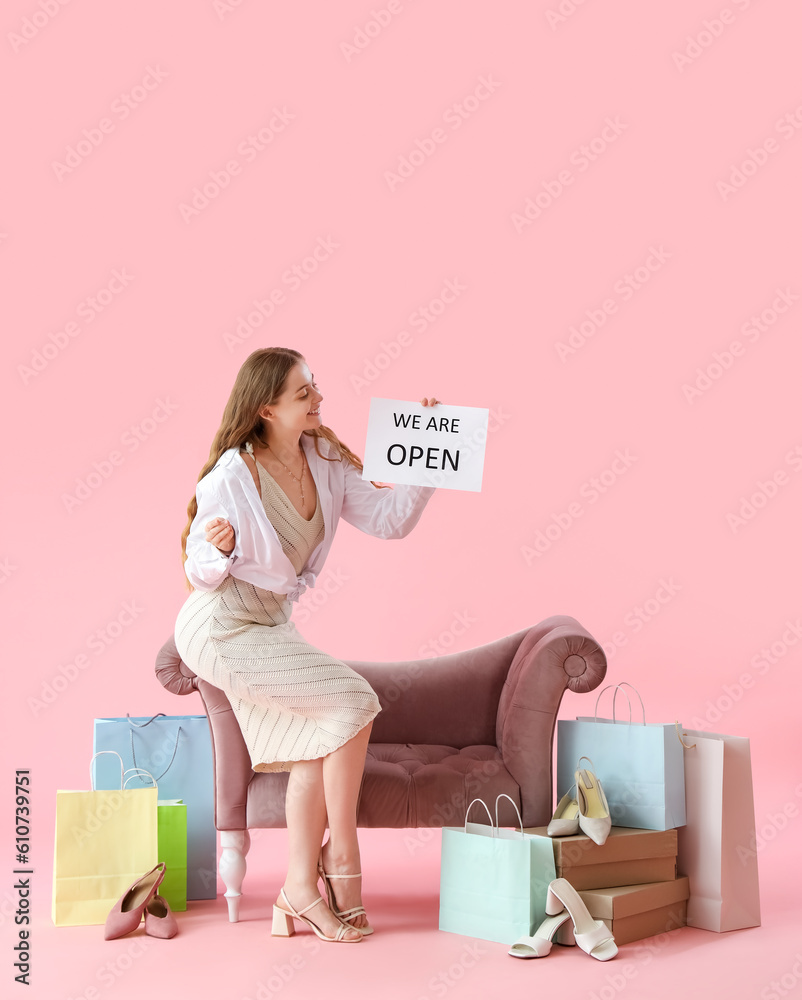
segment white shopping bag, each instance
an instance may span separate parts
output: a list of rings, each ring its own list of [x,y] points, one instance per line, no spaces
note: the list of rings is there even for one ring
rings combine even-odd
[[[750,746],[749,738],[681,729],[676,728],[684,747],[686,825],[678,830],[678,872],[690,877],[690,896],[687,906],[687,925],[718,932],[756,926],[761,924],[757,859],[755,847],[755,823]]]

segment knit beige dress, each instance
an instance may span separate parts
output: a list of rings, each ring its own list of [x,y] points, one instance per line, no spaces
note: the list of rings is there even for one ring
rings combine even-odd
[[[367,681],[350,667],[306,642],[290,619],[292,606],[285,595],[276,594],[228,575],[214,591],[193,590],[181,609],[176,622],[175,639],[179,654],[198,676],[226,692],[248,747],[254,771],[289,771],[294,761],[321,758],[347,742],[382,710],[377,696]],[[324,522],[319,496],[313,517],[306,521],[264,467],[257,461],[263,506],[297,575],[301,573],[309,556],[324,538]],[[254,455],[249,441],[245,450]]]

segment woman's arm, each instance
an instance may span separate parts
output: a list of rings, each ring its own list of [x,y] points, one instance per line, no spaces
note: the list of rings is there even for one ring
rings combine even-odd
[[[398,539],[406,536],[417,523],[428,501],[435,492],[435,487],[404,485],[399,484],[391,488],[377,488],[370,482],[361,478],[361,472],[343,455],[345,489],[341,513],[341,517],[365,533],[384,539]]]
[[[280,540],[267,517],[257,492],[247,496],[243,482],[236,476],[227,475],[220,470],[215,470],[197,485],[198,512],[193,521],[187,541],[187,558],[185,569],[188,579],[199,590],[214,590],[229,575],[277,594],[292,594],[298,586],[298,577],[289,559],[283,551]],[[206,527],[218,517],[227,521],[233,531],[233,548],[228,557],[205,538],[207,534],[215,534]],[[230,532],[221,538],[226,545],[232,544]]]
[[[197,589],[207,591],[214,590],[229,573],[235,561],[241,554],[236,516],[236,508],[225,500],[202,480],[197,486],[196,491],[198,510],[192,523],[186,545],[187,559],[184,566],[188,581]],[[228,556],[206,539],[207,529],[206,525],[219,517],[230,523],[234,531],[234,547]]]

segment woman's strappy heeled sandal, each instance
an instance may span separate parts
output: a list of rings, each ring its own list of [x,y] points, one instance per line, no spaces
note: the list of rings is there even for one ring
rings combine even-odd
[[[320,927],[307,917],[303,915],[319,902],[325,902],[322,896],[318,896],[314,901],[299,911],[295,909],[289,901],[282,886],[280,893],[281,900],[286,904],[286,909],[276,903],[273,908],[272,936],[290,937],[295,934],[294,920],[300,920],[308,925],[321,940],[334,942],[357,943],[362,940],[360,929],[352,927],[341,920],[335,936],[333,937],[324,934]],[[360,936],[351,938],[344,937],[350,929],[360,932]]]
[[[333,890],[330,880],[335,878],[339,879],[360,877],[362,873],[340,875],[326,873],[323,868],[322,849],[318,862],[318,872],[324,883],[327,895],[329,907],[334,914],[342,920],[347,922],[361,914],[367,915],[364,906],[359,905],[342,911],[337,908]],[[371,926],[367,925],[363,927],[353,927],[363,935],[373,934],[374,930]],[[355,926],[347,923],[347,926]]]

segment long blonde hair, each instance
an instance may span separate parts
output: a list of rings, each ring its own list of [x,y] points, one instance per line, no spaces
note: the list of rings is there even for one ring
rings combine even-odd
[[[274,403],[283,391],[289,372],[304,356],[291,348],[271,347],[256,350],[248,356],[238,372],[219,427],[212,442],[208,459],[198,475],[198,482],[208,474],[225,451],[233,447],[242,448],[249,439],[265,449],[268,445],[266,424],[258,412],[263,406]],[[363,468],[362,460],[346,446],[329,427],[322,426],[302,432],[315,438],[315,449],[318,455],[328,461],[342,461],[344,456],[361,472]],[[182,564],[186,562],[186,542],[198,508],[196,495],[193,495],[187,507],[188,521],[182,535]],[[320,453],[319,438],[329,442],[333,447],[336,457],[328,458]],[[194,589],[187,579],[188,590]]]

